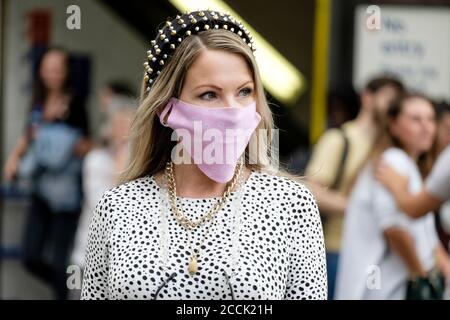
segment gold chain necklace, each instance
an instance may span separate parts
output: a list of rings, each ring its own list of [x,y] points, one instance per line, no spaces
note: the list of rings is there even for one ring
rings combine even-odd
[[[199,249],[195,252],[192,247],[192,242],[189,236],[190,232],[212,220],[229,199],[234,188],[242,173],[243,163],[240,161],[232,179],[228,184],[227,187],[221,197],[209,211],[199,219],[196,221],[192,221],[185,215],[179,209],[177,205],[176,190],[176,185],[173,170],[173,165],[172,161],[168,161],[166,165],[166,172],[165,172],[168,184],[168,191],[170,204],[174,215],[178,223],[179,223],[188,231],[188,240],[191,246],[191,255],[189,259],[188,272],[192,275],[198,271],[198,256]],[[206,239],[211,223],[206,230],[204,239]]]

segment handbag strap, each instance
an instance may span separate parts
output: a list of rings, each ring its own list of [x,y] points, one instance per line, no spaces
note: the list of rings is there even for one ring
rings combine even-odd
[[[349,147],[349,140],[345,132],[341,127],[338,132],[340,132],[344,142],[342,153],[335,179],[332,185],[331,184],[331,189],[336,190],[339,188],[342,182],[345,166],[348,157]]]

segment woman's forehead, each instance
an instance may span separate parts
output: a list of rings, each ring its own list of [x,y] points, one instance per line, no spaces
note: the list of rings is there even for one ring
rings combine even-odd
[[[403,111],[408,112],[414,112],[421,111],[425,112],[429,111],[433,111],[433,108],[430,102],[420,97],[413,97],[405,101]]]
[[[243,57],[237,54],[232,53],[220,50],[203,50],[202,52],[189,69],[187,73],[187,79],[193,87],[200,85],[200,83],[214,82],[223,83],[242,83],[253,80],[253,76],[251,70]]]
[[[408,117],[414,117],[418,116],[423,117],[433,117],[435,116],[435,112],[431,104],[427,101],[423,99],[419,98],[413,98],[405,102],[402,109],[400,113]]]
[[[64,53],[56,51],[52,51],[47,53],[46,53],[44,57],[42,59],[42,66],[49,67],[51,67],[55,65],[60,66],[62,66],[66,64],[66,58],[64,54]]]

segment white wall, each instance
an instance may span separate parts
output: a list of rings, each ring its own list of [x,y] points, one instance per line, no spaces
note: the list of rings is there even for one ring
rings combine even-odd
[[[31,47],[26,35],[26,13],[32,9],[39,8],[49,8],[52,12],[51,44],[60,45],[70,50],[91,56],[91,95],[87,105],[91,118],[91,123],[94,131],[99,118],[97,110],[98,100],[97,91],[108,80],[121,79],[130,83],[138,93],[143,70],[142,64],[146,59],[147,42],[133,29],[124,23],[115,13],[98,1],[92,0],[7,0],[5,30],[1,31],[5,38],[4,95],[2,105],[4,118],[1,126],[4,141],[5,155],[12,149],[16,139],[23,130],[26,117],[26,111],[29,107],[30,92],[25,88],[29,81],[30,71],[30,65],[27,61],[25,55]],[[81,30],[69,30],[66,26],[67,13],[66,8],[74,3],[81,8]]]

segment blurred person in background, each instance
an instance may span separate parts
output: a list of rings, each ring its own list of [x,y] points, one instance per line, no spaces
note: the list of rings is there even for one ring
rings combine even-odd
[[[440,154],[450,143],[450,104],[446,102],[440,102],[437,106],[437,119],[438,123],[437,134],[436,155]]]
[[[97,139],[97,142],[101,144],[108,144],[110,137],[108,132],[111,120],[111,116],[116,108],[121,109],[126,105],[136,105],[136,97],[130,86],[125,82],[118,80],[113,80],[104,84],[102,88],[99,90],[98,99],[100,115],[101,115],[100,122],[100,128]]]
[[[88,130],[88,120],[83,99],[77,96],[70,80],[70,56],[63,48],[53,47],[45,51],[38,62],[34,82],[31,107],[25,132],[19,138],[4,167],[4,173],[7,180],[12,181],[19,177],[29,180],[31,186],[30,205],[23,233],[24,237],[22,248],[23,263],[27,270],[52,287],[56,299],[64,299],[67,293],[66,278],[66,269],[69,250],[77,224],[82,201],[81,182],[81,160],[91,147]]]
[[[416,194],[410,194],[407,187],[408,183],[408,178],[402,175],[390,166],[382,162],[377,165],[377,177],[393,194],[399,206],[402,210],[413,218],[422,216],[430,211],[435,211],[437,228],[441,241],[446,249],[449,251],[450,239],[450,202],[446,201],[450,199],[450,135],[450,107],[447,103],[442,102],[437,107],[438,120],[437,141],[435,146],[436,154],[439,158],[426,182],[423,190]]]
[[[347,199],[352,181],[372,148],[377,131],[377,123],[387,109],[389,104],[397,98],[404,90],[402,83],[396,79],[388,76],[375,78],[368,83],[361,94],[361,107],[356,119],[347,122],[340,128],[334,128],[326,131],[315,146],[310,160],[306,169],[306,174],[310,186],[317,199],[324,223],[324,233],[327,252],[328,299],[333,299],[334,286],[341,242],[343,215],[347,205]]]
[[[408,189],[412,192],[418,192],[422,186],[422,179],[429,173],[434,159],[432,149],[436,134],[435,110],[431,101],[421,95],[406,95],[388,109],[385,122],[367,164],[359,175],[351,194],[345,215],[345,222],[341,254],[338,270],[336,289],[336,299],[421,299],[424,292],[419,290],[425,289],[436,294],[433,298],[442,298],[443,284],[443,276],[449,277],[449,262],[447,254],[438,239],[432,213],[428,213],[419,219],[410,219],[396,204],[393,194],[375,179],[374,164],[379,158],[409,178]]]
[[[96,205],[103,193],[119,184],[119,178],[125,168],[126,162],[128,158],[128,143],[129,133],[136,109],[135,100],[126,96],[116,95],[109,103],[111,110],[108,114],[101,142],[98,146],[88,153],[84,161],[83,168],[83,187],[84,199],[83,208],[76,233],[74,245],[71,257],[71,263],[79,267],[84,271],[85,265],[85,253],[90,221]],[[71,295],[71,298],[80,299],[81,290],[74,290]]]
[[[117,100],[117,97],[130,98],[134,100],[135,94],[131,88],[125,83],[120,81],[115,80],[107,83],[101,88],[99,95],[100,111],[106,113],[113,100]]]
[[[401,174],[387,164],[383,163],[378,164],[376,174],[379,181],[392,192],[398,205],[402,210],[413,218],[421,217],[431,211],[435,211],[436,225],[439,237],[444,247],[449,253],[450,249],[450,144],[450,106],[443,102],[438,105],[438,124],[436,150],[439,156],[430,174],[427,178],[424,187],[420,192],[413,194],[408,191],[408,177]],[[445,296],[448,301],[450,298],[450,280],[447,278],[447,292]]]

